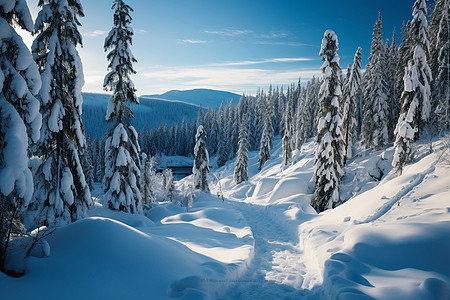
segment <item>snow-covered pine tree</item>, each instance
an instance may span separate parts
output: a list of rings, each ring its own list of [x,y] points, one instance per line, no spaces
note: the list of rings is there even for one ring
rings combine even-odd
[[[307,117],[307,105],[306,92],[306,88],[302,88],[299,86],[298,98],[297,101],[298,105],[297,106],[296,121],[295,148],[300,149],[303,144],[306,140],[306,135],[308,130],[307,128],[308,124],[304,121]]]
[[[386,57],[386,79],[388,87],[388,104],[390,108],[391,114],[389,121],[389,128],[394,128],[398,119],[399,112],[398,103],[398,92],[396,86],[397,78],[398,52],[398,48],[396,42],[396,31],[394,27],[394,29],[390,47],[385,51]],[[388,132],[391,134],[390,139],[393,140],[393,131],[391,130]]]
[[[155,161],[153,157],[149,157],[144,153],[142,153],[141,156],[142,157],[141,168],[141,197],[143,204],[147,204],[155,202],[155,196],[153,190],[154,165]]]
[[[93,154],[92,149],[93,148],[93,144],[88,135],[86,138],[86,146],[83,152],[80,153],[80,159],[85,177],[86,183],[88,184],[89,188],[92,192],[93,189],[94,177]]]
[[[248,180],[248,127],[247,122],[248,124],[248,120],[245,116],[241,121],[239,136],[237,156],[235,164],[235,168],[234,177],[237,184]]]
[[[258,148],[259,136],[257,136],[257,129],[256,104],[256,100],[252,98],[249,102],[248,109],[248,116],[247,114],[248,120],[248,134],[249,150],[255,150]]]
[[[362,80],[361,63],[362,58],[360,46],[355,53],[354,60],[349,76],[343,91],[343,110],[342,108],[343,116],[343,131],[345,147],[344,166],[348,158],[353,158],[354,146],[357,140],[358,134],[358,116],[360,99],[362,95],[361,84]]]
[[[408,66],[408,63],[412,56],[412,42],[410,28],[410,20],[409,22],[404,23],[401,30],[402,40],[401,44],[399,45],[397,57],[396,79],[396,83],[395,87],[397,94],[397,100],[398,110],[400,110],[402,106],[401,100],[401,96],[404,90],[404,77],[405,71]]]
[[[419,82],[419,90],[416,91],[416,96],[419,102],[419,118],[418,128],[419,130],[415,138],[416,140],[423,131],[429,131],[430,127],[431,112],[433,105],[431,97],[431,91],[430,86],[432,83],[432,74],[429,66],[430,48],[429,37],[428,18],[427,5],[426,0],[416,0],[413,6],[413,17],[410,30],[412,31],[411,36],[413,37],[412,42],[414,48],[412,57],[410,58],[414,61],[418,74],[417,74]]]
[[[198,126],[203,125],[204,127],[204,113],[203,108],[201,103],[200,102],[198,113],[197,115],[196,126],[198,129]]]
[[[196,143],[194,149],[194,164],[193,168],[194,182],[194,188],[205,192],[209,192],[209,188],[207,180],[207,175],[209,172],[209,156],[206,147],[206,133],[204,130],[203,126],[199,126],[195,137]]]
[[[256,126],[256,134],[257,138],[256,142],[255,149],[258,149],[259,146],[260,148],[261,138],[264,127],[266,112],[266,97],[263,90],[262,89],[258,89],[256,98],[257,97],[255,110]]]
[[[218,142],[217,137],[218,128],[217,123],[217,115],[215,110],[210,106],[209,106],[204,118],[205,122],[205,126],[204,127],[207,132],[209,132],[209,139],[208,137],[209,142],[207,146],[208,146],[208,153],[215,154],[217,151],[217,146]],[[174,140],[178,143],[179,139]]]
[[[174,178],[172,169],[166,169],[165,172],[164,177],[165,181],[164,188],[165,186],[166,199],[169,201],[173,202],[174,200],[175,187],[174,182]]]
[[[280,129],[280,135],[281,141],[284,137],[285,133],[285,129],[286,125],[285,124],[286,118],[285,113],[286,115],[286,106],[287,106],[290,99],[290,88],[289,86],[287,90],[286,101],[284,105],[285,108],[283,113],[281,114]]]
[[[293,144],[293,125],[292,110],[293,106],[292,99],[291,99],[287,102],[286,107],[286,111],[284,115],[284,121],[283,123],[285,127],[284,130],[284,135],[282,139],[283,157],[283,165],[286,166],[290,163],[292,158]]]
[[[436,115],[435,126],[440,132],[444,132],[450,130],[450,72],[449,68],[450,60],[450,0],[437,0],[434,8],[430,25],[431,57],[431,67],[434,80],[432,93],[432,97],[436,105],[435,110]]]
[[[389,121],[391,116],[391,112],[388,101],[388,86],[386,82],[386,71],[385,50],[382,37],[382,26],[381,13],[379,16],[373,28],[373,37],[371,47],[371,53],[369,59],[369,63],[367,67],[368,78],[365,82],[363,115],[362,128],[362,142],[368,147],[375,149],[380,149],[390,142],[390,134]]]
[[[419,101],[415,95],[416,91],[419,87],[416,67],[412,60],[410,63],[404,74],[404,90],[401,99],[402,105],[398,122],[395,130],[396,138],[394,145],[396,147],[392,164],[396,169],[399,175],[400,173],[401,175],[404,165],[412,161],[414,155],[413,146],[415,140],[418,133],[419,105]]]
[[[238,126],[239,132],[240,130],[240,124],[242,120],[247,113],[248,109],[248,104],[247,97],[243,94],[240,99],[236,108],[236,115],[237,113],[236,120],[237,124],[234,125]]]
[[[225,108],[222,102],[219,109],[219,131],[218,136],[219,142],[217,154],[217,163],[218,167],[224,166],[228,159],[228,153],[229,155],[227,144],[228,142],[227,138],[226,123],[227,125],[226,118]]]
[[[413,146],[414,142],[418,139],[420,134],[428,124],[432,107],[430,99],[430,87],[432,76],[428,63],[429,51],[428,28],[428,21],[427,9],[425,0],[416,0],[413,6],[413,18],[409,27],[410,30],[408,35],[414,48],[414,53],[405,70],[404,81],[404,90],[401,97],[401,107],[400,114],[395,131],[396,137],[394,158],[392,164],[396,169],[399,174],[401,174],[404,166],[412,160],[414,155]]]
[[[285,126],[284,123],[285,119],[284,116],[286,109],[286,105],[287,99],[284,93],[284,90],[283,85],[278,95],[277,106],[276,119],[279,119],[278,126],[279,127],[277,132],[279,133],[281,140],[283,137],[283,131]]]
[[[0,271],[3,271],[6,257],[6,252],[11,235],[23,233],[24,229],[21,220],[22,213],[33,196],[33,180],[31,172],[28,167],[29,157],[28,158],[29,143],[35,143],[39,138],[39,131],[42,119],[39,110],[39,102],[35,97],[38,93],[41,86],[41,82],[38,70],[30,52],[13,27],[17,25],[23,29],[32,32],[33,28],[33,22],[25,0],[15,1],[11,0],[0,3],[0,51]]]
[[[339,188],[339,182],[343,175],[343,171],[344,143],[341,131],[342,123],[342,118],[339,112],[339,99],[341,96],[339,57],[337,53],[338,47],[338,39],[334,31],[327,30],[322,41],[320,56],[324,62],[322,66],[323,80],[319,94],[320,104],[320,117],[318,125],[318,134],[316,138],[315,162],[314,165],[315,170],[314,176],[316,196],[312,204],[316,210],[321,211],[334,207],[340,203]]]
[[[265,97],[266,99],[265,111],[264,120],[264,126],[262,134],[261,141],[259,156],[258,160],[259,164],[258,169],[261,170],[265,162],[270,159],[270,152],[272,148],[273,134],[275,133],[273,132],[272,109],[269,101],[269,97]]]
[[[81,91],[84,81],[82,66],[76,47],[82,44],[82,37],[78,30],[80,23],[78,18],[84,16],[81,4],[78,0],[69,1],[41,0],[38,4],[41,8],[35,23],[35,31],[37,35],[32,47],[32,53],[41,74],[42,82],[42,87],[39,94],[43,119],[38,154],[42,157],[42,162],[36,174],[35,194],[40,213],[37,221],[40,225],[59,224],[66,224],[84,218],[92,202],[89,187],[85,179],[79,154],[86,147],[86,142],[81,117],[83,100]]]
[[[113,4],[114,16],[113,27],[106,38],[104,46],[105,51],[111,50],[107,56],[109,63],[108,68],[110,72],[105,77],[103,89],[114,92],[109,100],[106,116],[106,121],[114,124],[105,137],[105,176],[103,182],[105,194],[104,202],[109,208],[132,213],[142,213],[140,189],[140,163],[139,154],[140,150],[137,133],[129,120],[132,116],[131,110],[126,106],[125,102],[139,103],[134,85],[130,77],[135,72],[132,65],[136,61],[130,49],[133,32],[130,26],[132,8],[121,0],[114,0]]]
[[[321,85],[320,81],[314,77],[308,82],[306,89],[306,106],[305,113],[303,116],[303,120],[305,124],[305,137],[308,138],[314,137],[317,133],[318,112],[319,108],[318,99],[318,95]]]
[[[228,106],[228,115],[227,119],[228,123],[227,125],[228,131],[228,142],[227,144],[230,150],[229,151],[229,157],[227,158],[233,158],[237,151],[238,142],[239,130],[239,123],[237,110],[235,109],[233,100],[232,98]]]
[[[101,156],[100,143],[98,139],[95,139],[93,142],[93,176],[94,182],[101,182],[102,178],[103,178],[100,174],[101,163],[102,159]]]

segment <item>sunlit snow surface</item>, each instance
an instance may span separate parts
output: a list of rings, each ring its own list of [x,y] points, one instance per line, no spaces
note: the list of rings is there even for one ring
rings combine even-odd
[[[433,154],[429,152],[429,142],[418,143],[418,156],[416,162],[406,167],[402,176],[395,176],[391,166],[393,148],[375,152],[366,151],[348,162],[341,186],[341,198],[350,200],[337,208],[317,215],[308,204],[312,198],[313,186],[313,144],[310,140],[294,157],[295,164],[284,169],[280,167],[282,159],[279,144],[272,154],[272,159],[259,174],[256,169],[257,154],[253,153],[249,163],[251,178],[248,183],[235,186],[228,166],[224,168],[221,183],[226,195],[245,216],[254,233],[256,245],[254,262],[244,276],[266,280],[251,284],[237,284],[230,290],[229,299],[269,298],[340,299],[450,299],[450,196],[450,166],[442,163],[443,145],[442,141],[433,141]]]
[[[263,170],[258,171],[258,152],[250,152],[249,167],[250,181],[237,185],[233,182],[234,160],[210,175],[211,195],[198,194],[193,207],[188,210],[171,203],[155,205],[143,216],[110,211],[99,204],[90,212],[91,217],[59,229],[48,239],[52,254],[47,258],[30,257],[27,262],[27,275],[16,280],[0,274],[0,288],[6,299],[289,299],[450,299],[450,167],[442,162],[443,142],[434,140],[432,154],[427,143],[418,143],[416,162],[406,167],[401,177],[394,174],[391,166],[393,148],[376,152],[364,151],[347,164],[341,186],[341,198],[350,200],[337,208],[317,215],[309,204],[313,197],[313,142],[309,141],[294,156],[294,164],[282,169],[281,142],[275,139],[271,160],[267,161]],[[193,177],[188,177],[177,183],[178,194],[188,194]],[[99,189],[93,192],[95,199],[102,197]],[[225,202],[215,196],[223,191]]]

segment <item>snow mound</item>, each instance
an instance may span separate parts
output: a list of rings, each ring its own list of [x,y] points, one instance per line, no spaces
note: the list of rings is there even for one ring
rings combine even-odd
[[[243,216],[233,208],[215,197],[205,194],[199,194],[193,206],[188,211],[184,208],[169,202],[156,205],[147,212],[148,216],[112,211],[103,207],[99,203],[89,212],[91,217],[57,229],[47,240],[51,250],[51,256],[37,255],[27,258],[26,276],[16,279],[0,274],[0,287],[5,299],[59,299],[63,294],[65,299],[207,299],[219,297],[233,279],[238,277],[247,267],[253,257],[253,236]]]
[[[155,235],[147,234],[115,220],[97,217],[85,219],[59,229],[54,234],[49,240],[52,251],[51,257],[44,259],[29,258],[28,263],[29,271],[27,275],[18,279],[2,278],[2,291],[7,299],[59,299],[63,294],[65,299],[81,299],[88,295],[92,299],[146,299],[153,298],[162,299],[167,298],[167,291],[163,287],[168,287],[175,278],[181,279],[196,273],[205,275],[206,271],[201,267],[202,259],[199,255],[190,251],[184,246],[169,239]],[[51,282],[51,288],[45,288]]]
[[[357,171],[350,162],[348,168],[361,175],[343,184],[342,188],[347,195],[356,195],[347,202],[335,209],[326,211],[313,219],[300,225],[299,232],[300,248],[305,254],[301,259],[307,271],[306,278],[302,285],[303,288],[321,287],[327,298],[354,297],[372,297],[376,299],[446,299],[450,293],[450,261],[448,255],[450,248],[448,237],[450,233],[450,192],[448,188],[448,178],[449,166],[439,164],[443,144],[437,140],[433,145],[434,153],[429,153],[429,144],[418,143],[418,161],[407,166],[401,176],[395,176],[388,166],[392,160],[393,149],[390,148],[383,152],[366,153],[363,157],[354,159],[373,167]],[[366,176],[366,181],[370,188],[364,187],[364,173],[368,174],[375,170],[387,170],[380,181]],[[363,192],[357,193],[355,188],[359,188]]]
[[[275,186],[269,198],[269,203],[272,203],[280,199],[289,197],[290,196],[298,194],[306,194],[308,191],[308,183],[297,178],[284,178],[279,180]]]

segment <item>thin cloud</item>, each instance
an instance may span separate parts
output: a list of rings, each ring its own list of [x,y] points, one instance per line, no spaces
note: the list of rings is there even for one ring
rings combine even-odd
[[[256,60],[250,61],[252,60],[246,61],[234,62],[222,63],[212,64],[209,66],[244,66],[261,64],[272,63],[290,63],[295,62],[310,61],[314,59],[308,58],[271,58],[273,59]]]
[[[250,30],[238,30],[224,29],[226,30],[218,31],[211,31],[207,30],[203,31],[205,33],[218,35],[225,36],[233,37],[237,36],[246,35],[252,33],[252,31]]]
[[[290,34],[286,32],[280,31],[274,31],[267,34],[261,34],[256,37],[266,39],[271,39],[284,38],[289,36]]]
[[[207,41],[201,40],[197,40],[185,39],[181,39],[183,40],[178,40],[178,43],[185,44],[203,44],[207,43]]]
[[[199,66],[197,67],[180,67],[152,68],[152,70],[147,72],[141,72],[140,75],[144,78],[143,81],[150,79],[156,85],[161,86],[165,85],[173,87],[178,86],[185,88],[203,87],[235,91],[239,90],[246,93],[255,93],[258,87],[267,86],[270,84],[281,85],[283,84],[287,85],[298,80],[299,76],[306,81],[310,79],[314,76],[320,76],[320,68],[308,69],[276,70],[264,68],[256,68],[244,69],[231,66],[214,67],[210,66]]]
[[[93,30],[95,31],[90,31],[83,34],[84,36],[89,37],[94,37],[103,36],[107,34],[107,31],[101,30]]]
[[[289,42],[271,41],[257,41],[259,42],[255,42],[255,44],[264,45],[272,45],[281,46],[300,47],[319,47],[316,45],[308,44],[304,43],[294,42]]]
[[[135,33],[138,34],[143,34],[147,33],[147,31],[143,29],[138,29],[140,30],[136,30]]]

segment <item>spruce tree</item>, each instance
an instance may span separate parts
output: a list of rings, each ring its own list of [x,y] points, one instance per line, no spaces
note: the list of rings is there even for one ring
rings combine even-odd
[[[172,202],[174,199],[175,186],[174,185],[174,178],[172,169],[168,168],[163,171],[162,177],[163,181],[162,183],[162,187],[165,193],[165,199]]]
[[[248,109],[248,116],[249,120],[248,132],[249,150],[255,150],[258,148],[259,144],[259,137],[257,134],[257,122],[256,103],[255,99],[252,99],[249,104]]]
[[[239,135],[238,149],[237,156],[235,164],[235,168],[234,177],[237,184],[248,180],[248,133],[247,118],[242,118],[241,123]]]
[[[388,101],[388,86],[386,82],[386,71],[385,50],[382,37],[382,26],[381,13],[374,26],[370,57],[368,67],[367,65],[368,78],[365,82],[363,115],[362,128],[362,142],[368,147],[375,149],[380,149],[390,142],[390,130],[389,125],[391,116],[391,112]]]
[[[86,146],[84,150],[80,155],[80,159],[85,177],[87,185],[88,183],[89,188],[92,192],[93,189],[94,177],[93,152],[92,153],[93,146],[92,142],[88,136],[87,135],[86,142]]]
[[[141,193],[141,197],[143,204],[147,204],[155,202],[155,196],[153,190],[153,185],[154,169],[155,161],[153,157],[149,157],[144,153],[141,154],[142,159],[141,166],[142,167],[141,172],[141,181],[142,179],[141,186],[142,191]]]
[[[348,158],[353,158],[354,146],[357,140],[358,130],[358,116],[360,99],[362,95],[361,84],[362,80],[361,63],[362,58],[360,46],[355,53],[354,60],[350,73],[343,92],[343,110],[342,108],[343,116],[343,130],[345,151],[344,166]]]
[[[398,103],[399,93],[396,86],[397,78],[398,54],[398,48],[396,42],[396,32],[394,27],[394,29],[390,47],[386,51],[386,79],[388,87],[388,104],[390,108],[391,114],[389,120],[389,128],[394,128],[398,119],[399,111]],[[390,135],[390,140],[394,139],[393,138],[393,131],[389,130]]]
[[[308,123],[306,120],[308,112],[307,107],[306,89],[299,87],[298,100],[297,99],[298,107],[297,105],[296,127],[295,144],[297,149],[300,149],[304,142],[306,141],[307,137],[306,137],[308,130],[307,125],[308,127]]]
[[[209,192],[209,188],[207,180],[207,175],[209,172],[209,157],[208,152],[206,146],[206,133],[203,126],[199,125],[195,138],[196,142],[194,149],[194,164],[193,168],[194,184],[194,188],[205,192]]]
[[[444,132],[450,130],[450,74],[449,70],[450,58],[450,0],[437,0],[434,8],[430,25],[431,60],[432,58],[431,67],[434,80],[432,94],[435,104],[434,110],[436,114],[435,126],[440,132]]]
[[[401,175],[404,165],[411,162],[414,156],[413,145],[419,130],[418,127],[419,99],[415,95],[416,91],[419,87],[416,67],[412,60],[410,63],[404,74],[404,90],[401,97],[402,105],[398,122],[395,129],[396,139],[394,144],[395,148],[394,157],[392,163],[398,173]]]
[[[288,87],[286,98],[286,102],[284,106],[285,108],[285,110],[282,115],[281,113],[280,130],[280,137],[282,141],[283,139],[285,134],[285,130],[286,124],[285,126],[286,116],[286,108],[290,99],[290,87]]]
[[[261,142],[261,138],[264,127],[266,112],[266,98],[263,90],[262,89],[258,89],[256,98],[257,97],[255,110],[256,118],[256,134],[257,138],[256,140],[255,149],[259,149]]]
[[[286,106],[286,111],[284,117],[284,135],[282,139],[283,157],[283,165],[286,166],[290,163],[292,158],[293,144],[292,140],[293,136],[293,126],[292,111],[292,107],[293,105],[291,100],[289,100]]]
[[[398,105],[397,109],[400,110],[402,106],[401,100],[401,96],[404,90],[404,77],[405,71],[408,66],[408,63],[412,56],[413,49],[411,36],[410,27],[411,22],[409,21],[403,24],[401,32],[402,36],[402,41],[398,49],[397,57],[396,78],[396,82],[395,89],[397,93],[397,105]]]
[[[395,131],[396,137],[394,158],[392,164],[400,175],[405,164],[411,162],[414,156],[413,144],[428,125],[432,105],[430,99],[430,87],[432,76],[428,63],[429,51],[428,28],[428,20],[427,9],[425,0],[416,0],[413,6],[413,18],[410,24],[410,33],[411,43],[415,46],[413,55],[408,64],[404,77],[404,90],[401,97],[401,107],[400,114]]]
[[[114,14],[113,27],[106,38],[104,46],[105,51],[110,51],[107,56],[109,63],[108,68],[109,72],[106,76],[104,82],[104,89],[114,93],[109,100],[106,116],[106,121],[114,124],[105,135],[105,176],[103,181],[105,194],[104,202],[111,209],[134,213],[142,213],[140,186],[141,181],[138,136],[136,131],[130,122],[133,112],[126,106],[126,102],[139,103],[134,85],[130,77],[135,72],[132,65],[136,60],[130,50],[133,32],[130,25],[132,19],[130,15],[133,9],[121,0],[115,0],[112,7]]]
[[[42,163],[38,169],[35,195],[39,204],[40,215],[37,221],[40,225],[59,224],[66,224],[84,218],[92,202],[89,187],[86,181],[79,154],[87,146],[81,117],[83,100],[81,90],[84,83],[82,65],[76,47],[82,44],[81,34],[78,30],[80,23],[78,18],[84,16],[82,6],[78,0],[69,1],[41,0],[38,4],[41,8],[35,23],[35,31],[37,35],[32,47],[33,56],[41,73],[42,85],[39,95],[43,120],[38,152],[42,159]]]
[[[217,154],[217,163],[218,167],[224,166],[228,159],[228,154],[229,154],[227,145],[229,142],[227,138],[227,134],[226,125],[227,124],[226,119],[225,107],[224,106],[222,102],[221,105],[219,109],[219,130],[220,130],[218,135],[219,143]]]
[[[284,123],[285,119],[284,117],[287,103],[286,104],[287,99],[285,95],[283,89],[283,85],[278,95],[277,106],[276,119],[279,120],[278,125],[278,131],[275,131],[279,133],[281,139],[283,138],[284,134],[284,127],[285,127]]]
[[[13,27],[17,25],[28,32],[33,32],[33,22],[25,0],[0,2],[0,25],[1,29],[0,40],[0,95],[0,227],[0,271],[3,271],[10,237],[15,234],[24,233],[21,217],[23,211],[31,200],[33,193],[33,180],[31,172],[28,167],[29,159],[29,144],[36,142],[39,138],[41,122],[41,115],[39,111],[39,102],[35,97],[38,93],[41,86],[41,82],[38,70],[30,52]]]
[[[264,124],[263,132],[262,133],[260,149],[258,162],[259,162],[258,170],[261,170],[266,161],[270,159],[270,152],[272,148],[273,134],[272,111],[268,97],[266,99],[265,111]]]
[[[308,83],[306,90],[306,112],[304,116],[305,128],[306,132],[305,136],[308,138],[314,137],[317,133],[318,113],[319,107],[318,100],[318,96],[321,84],[320,80],[314,77]]]
[[[322,41],[320,56],[324,62],[322,66],[323,80],[319,95],[320,103],[320,117],[318,125],[318,134],[316,138],[316,144],[314,170],[314,176],[316,196],[312,204],[316,210],[321,211],[334,207],[340,203],[339,188],[339,182],[343,175],[343,171],[344,143],[341,131],[342,123],[342,118],[339,112],[339,99],[341,96],[339,57],[337,53],[338,47],[338,40],[336,34],[331,30],[327,30]]]

